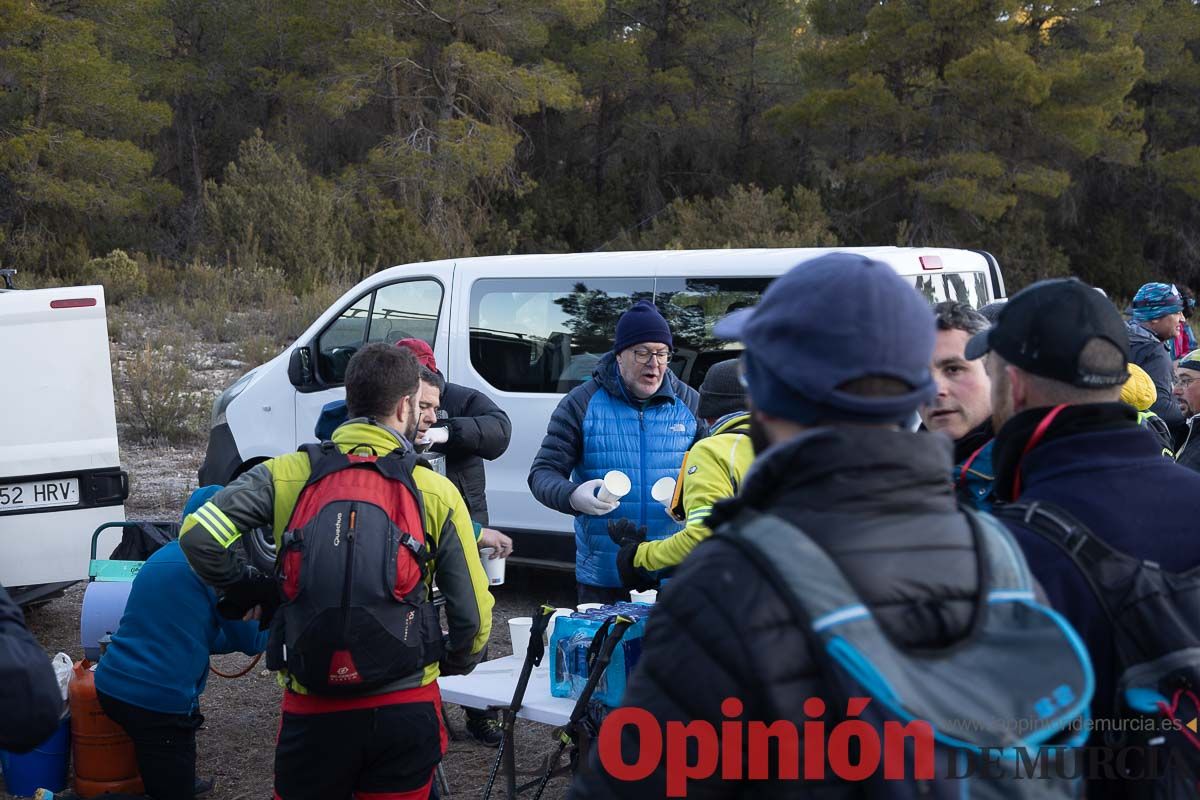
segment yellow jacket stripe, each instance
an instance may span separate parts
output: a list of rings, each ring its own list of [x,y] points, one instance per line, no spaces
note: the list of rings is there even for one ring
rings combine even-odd
[[[240,537],[240,533],[224,513],[216,506],[210,502],[198,509],[194,514],[197,520],[217,541],[223,547],[228,548]]]

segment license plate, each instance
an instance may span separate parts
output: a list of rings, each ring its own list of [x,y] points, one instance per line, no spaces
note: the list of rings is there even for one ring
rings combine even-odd
[[[66,479],[49,479],[7,484],[0,484],[0,512],[35,509],[49,507],[78,505],[79,501],[79,482],[77,477]]]

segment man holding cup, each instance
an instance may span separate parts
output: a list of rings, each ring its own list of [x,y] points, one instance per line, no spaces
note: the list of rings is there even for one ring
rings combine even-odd
[[[707,432],[697,414],[699,395],[668,370],[673,342],[668,323],[649,300],[641,300],[623,314],[617,324],[613,350],[601,358],[590,380],[568,393],[557,406],[528,477],[533,496],[548,507],[575,516],[577,594],[579,602],[613,603],[626,597],[616,565],[617,545],[608,535],[609,523],[624,519],[626,526],[646,527],[648,540],[662,539],[681,528],[651,497],[651,487],[662,478],[675,476],[688,449]]]

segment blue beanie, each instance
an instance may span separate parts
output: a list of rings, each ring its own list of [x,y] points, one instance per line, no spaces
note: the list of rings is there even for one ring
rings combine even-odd
[[[1172,314],[1182,312],[1184,303],[1182,298],[1175,286],[1163,283],[1147,283],[1140,288],[1134,297],[1131,308],[1133,318],[1138,321],[1151,321]]]
[[[746,348],[742,358],[745,382],[754,407],[770,415],[808,425],[836,422],[903,423],[937,391],[929,370],[935,339],[935,318],[928,302],[890,266],[855,254],[833,253],[799,265],[771,283],[757,307],[735,312],[719,322],[713,332],[719,337],[741,341]],[[893,378],[909,388],[904,393],[888,396],[866,396],[843,390],[846,383],[869,377]]]
[[[673,347],[673,339],[667,322],[650,300],[641,300],[636,303],[621,316],[617,324],[613,350],[618,353],[634,345],[645,343],[660,343],[669,347]]]

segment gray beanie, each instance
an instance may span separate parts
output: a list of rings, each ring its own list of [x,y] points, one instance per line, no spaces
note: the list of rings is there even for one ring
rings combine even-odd
[[[741,384],[738,377],[738,358],[732,358],[713,365],[706,374],[699,391],[700,397],[698,409],[698,415],[703,418],[718,418],[730,413],[745,410],[747,405],[745,388]]]

